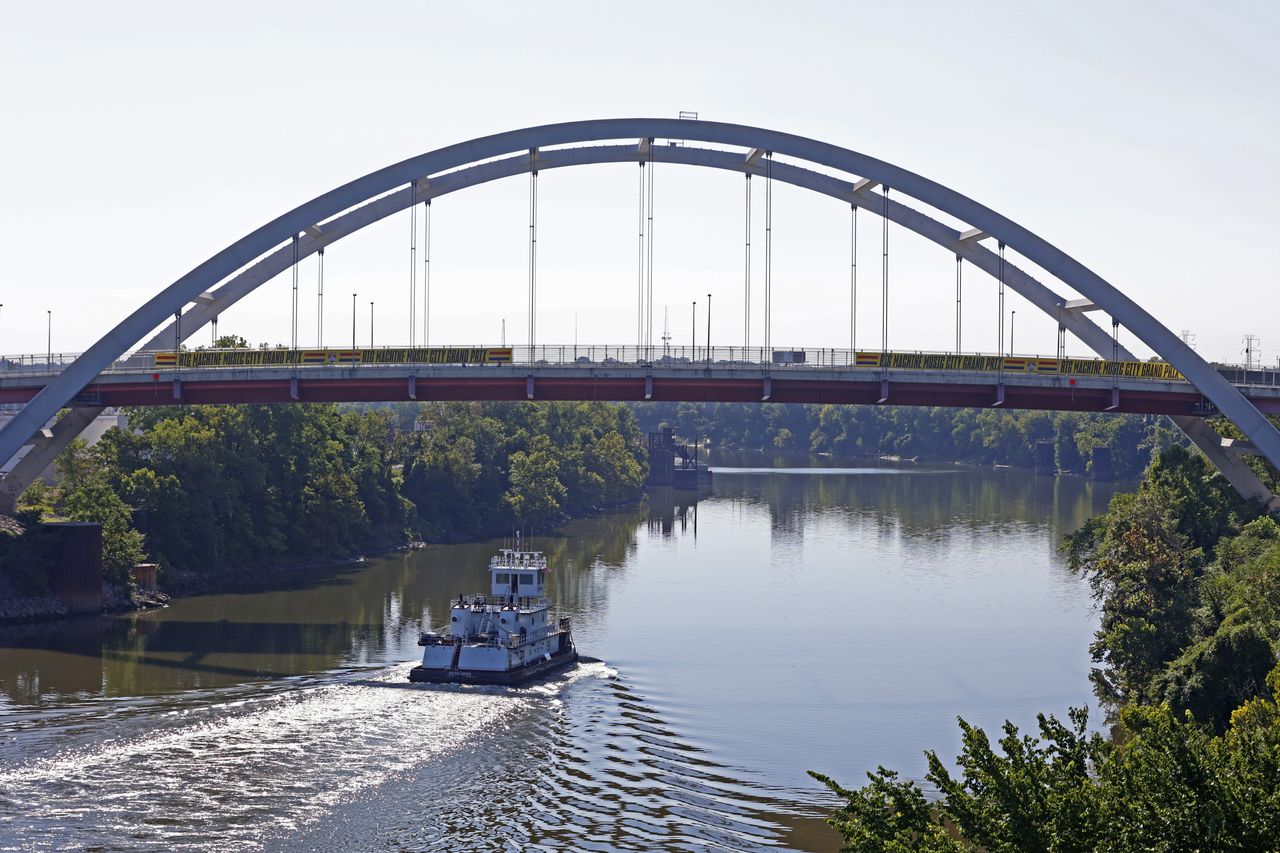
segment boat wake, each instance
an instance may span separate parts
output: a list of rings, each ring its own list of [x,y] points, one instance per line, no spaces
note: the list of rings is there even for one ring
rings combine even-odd
[[[152,850],[226,848],[268,850],[305,849],[599,850],[702,849],[748,850],[786,846],[790,793],[755,784],[714,762],[685,740],[605,664],[591,661],[523,689],[406,683],[409,664],[302,684],[268,684],[229,692],[218,702],[169,702],[165,710],[135,705],[102,714],[54,716],[5,739],[6,770],[0,771],[0,849],[42,850],[71,846]]]

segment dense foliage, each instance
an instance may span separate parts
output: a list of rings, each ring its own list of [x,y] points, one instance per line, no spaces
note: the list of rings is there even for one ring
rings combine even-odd
[[[23,498],[31,520],[44,516],[103,523],[104,567],[110,581],[124,583],[130,567],[145,557],[175,571],[203,578],[250,569],[322,561],[404,541],[408,537],[458,539],[509,531],[514,525],[535,530],[567,517],[635,500],[642,494],[645,464],[634,417],[627,408],[606,404],[492,403],[343,408],[329,405],[171,407],[130,411],[130,430],[111,430],[92,448],[78,442],[58,459],[59,487],[35,486]],[[25,567],[19,587],[39,591],[43,572],[36,555],[34,526],[27,535],[0,539],[0,561]]]
[[[43,514],[40,508],[25,507],[11,521],[0,526],[0,596],[7,591],[21,595],[43,595],[49,591],[48,574],[50,568],[51,554],[39,522]]]
[[[647,466],[635,417],[623,406],[595,403],[455,403],[425,406],[418,414],[417,430],[406,454],[403,493],[415,506],[414,527],[425,538],[461,538],[518,527],[541,529],[559,519],[637,500],[642,495]]]
[[[1200,456],[1178,448],[1161,455],[1136,493],[1115,496],[1107,513],[1094,519],[1067,541],[1071,565],[1088,576],[1101,609],[1101,625],[1091,651],[1101,667],[1093,675],[1102,695],[1118,702],[1167,703],[1176,711],[1190,710],[1202,722],[1222,731],[1232,711],[1248,698],[1267,693],[1265,677],[1275,664],[1280,631],[1280,523],[1262,514],[1259,506],[1243,501]]]
[[[813,774],[846,801],[830,821],[845,836],[845,850],[895,853],[981,850],[1002,853],[1113,851],[1274,851],[1280,834],[1280,708],[1273,699],[1256,698],[1237,710],[1224,734],[1215,735],[1164,707],[1127,707],[1120,716],[1119,735],[1114,741],[1087,731],[1085,712],[1073,709],[1069,724],[1041,715],[1038,737],[1024,736],[1010,723],[994,747],[985,732],[960,721],[964,741],[955,777],[934,752],[929,752],[927,780],[938,796],[928,799],[921,787],[881,767],[862,790],[847,790],[827,777]]]
[[[257,566],[302,562],[348,553],[388,535],[402,535],[406,511],[393,478],[393,447],[385,417],[341,413],[328,406],[214,406],[131,411],[131,430],[110,429],[92,448],[77,442],[58,459],[58,489],[37,491],[51,515],[103,523],[104,569],[110,581],[123,582],[131,565],[147,556],[168,568],[210,575]]]
[[[1086,474],[1095,445],[1110,447],[1115,477],[1137,479],[1155,451],[1186,440],[1166,418],[1014,410],[824,405],[655,403],[635,408],[643,427],[649,431],[665,420],[687,439],[708,438],[713,446],[728,449],[813,451],[848,456],[898,456],[933,461],[1031,466],[1037,441],[1052,441],[1059,470]]]

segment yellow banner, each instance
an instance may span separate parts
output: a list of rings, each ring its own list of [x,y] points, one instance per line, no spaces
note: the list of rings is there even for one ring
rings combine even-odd
[[[512,348],[426,348],[337,350],[333,349],[294,350],[284,349],[226,350],[201,350],[153,353],[153,366],[157,368],[235,366],[335,365],[368,364],[509,364],[513,361]]]

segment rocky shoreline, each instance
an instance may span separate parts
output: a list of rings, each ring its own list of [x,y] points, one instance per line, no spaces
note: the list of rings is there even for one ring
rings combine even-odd
[[[66,603],[52,595],[29,596],[15,593],[0,578],[0,625],[50,621],[90,614],[71,614]],[[104,585],[103,589],[101,614],[120,613],[164,607],[169,601],[171,596],[158,591],[126,590],[116,586]]]
[[[259,568],[211,577],[192,572],[173,573],[165,582],[169,592],[135,589],[130,590],[109,584],[103,585],[101,614],[116,614],[164,607],[175,597],[235,592],[257,591],[292,582],[315,572],[337,572],[364,561],[369,556],[375,556],[414,547],[421,547],[422,543],[410,543],[404,546],[375,549],[364,555],[353,555],[339,560],[290,564],[271,567],[267,572]],[[53,595],[32,596],[16,594],[0,576],[0,626],[51,621],[89,614],[71,614],[66,604]]]

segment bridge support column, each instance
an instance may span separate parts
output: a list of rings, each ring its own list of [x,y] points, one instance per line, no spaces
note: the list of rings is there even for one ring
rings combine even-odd
[[[19,497],[41,474],[68,445],[105,410],[101,407],[74,407],[48,429],[37,433],[29,451],[0,482],[0,512],[13,512]]]
[[[1223,445],[1222,437],[1208,422],[1201,418],[1192,416],[1173,416],[1172,420],[1244,498],[1261,501],[1272,513],[1280,512],[1280,497],[1271,492],[1258,476],[1244,461],[1239,454],[1228,451]]]
[[[1109,406],[1105,407],[1104,411],[1114,411],[1119,408],[1120,402],[1120,395],[1119,388],[1113,386],[1111,390],[1111,401]]]
[[[535,396],[534,376],[531,374],[527,376],[526,385],[526,396],[528,400],[533,400]]]
[[[1103,445],[1098,445],[1093,448],[1091,456],[1091,475],[1093,480],[1108,481],[1114,480],[1114,470],[1111,447]]]
[[[1054,445],[1052,440],[1038,440],[1034,446],[1034,465],[1036,474],[1042,476],[1055,476],[1057,472]]]
[[[410,375],[408,379],[408,398],[411,400],[417,400],[416,391],[416,383],[417,375]]]
[[[765,376],[763,379],[762,398],[762,402],[767,402],[771,399],[772,388],[771,377]]]

